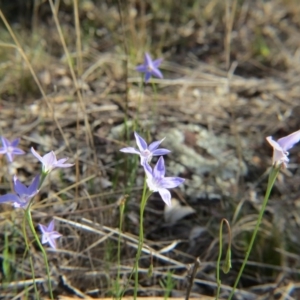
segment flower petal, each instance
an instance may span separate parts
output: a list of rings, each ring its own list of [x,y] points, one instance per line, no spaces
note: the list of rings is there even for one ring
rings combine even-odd
[[[9,161],[9,162],[13,162],[13,157],[14,157],[12,153],[11,152],[7,152],[6,154]]]
[[[171,152],[170,150],[162,148],[158,149],[152,152],[152,155],[155,156],[160,156],[168,154]]]
[[[58,233],[60,232],[54,231],[52,232],[51,233],[51,237],[55,239],[56,239],[62,236],[62,234]]]
[[[283,149],[277,142],[273,140],[271,136],[268,136],[266,139],[273,148],[278,150],[279,151],[283,151]]]
[[[125,153],[129,153],[136,154],[140,155],[140,152],[134,148],[132,147],[125,147],[127,148],[123,148],[118,151],[120,151]]]
[[[145,74],[145,78],[144,79],[145,83],[149,82],[149,81],[151,77],[151,73],[150,72],[146,72]]]
[[[165,138],[161,139],[163,140],[152,142],[148,147],[148,148],[151,152],[157,149],[159,145],[163,142]]]
[[[54,227],[55,225],[54,220],[53,218],[49,224],[48,223],[47,231],[50,232],[54,231]]]
[[[134,133],[136,141],[137,144],[140,151],[143,151],[147,149],[147,144],[145,140],[135,132]]]
[[[48,230],[47,226],[46,226],[42,224],[38,224],[38,225],[40,229],[40,230],[43,234],[48,232]]]
[[[144,73],[147,72],[148,69],[147,68],[145,65],[140,65],[135,68],[136,71]]]
[[[163,75],[159,69],[155,68],[154,67],[151,71],[151,73],[152,75],[161,79],[163,78]]]
[[[167,204],[165,205],[171,206],[171,193],[166,189],[162,189],[164,188],[158,190],[158,191],[160,195],[162,198],[162,200]]]
[[[33,198],[33,194],[34,195],[38,192],[39,180],[39,175],[37,175],[33,180],[31,184],[28,188],[28,190],[27,194],[32,196]]]
[[[26,153],[22,150],[23,149],[18,148],[13,148],[12,150],[12,154],[15,155],[22,155]]]
[[[17,147],[20,141],[20,138],[17,138],[13,140],[10,144],[12,147]]]
[[[43,158],[37,153],[33,147],[31,147],[31,151],[34,156],[41,162],[43,162]]]
[[[280,151],[276,149],[274,149],[273,154],[273,164],[289,163],[288,162],[289,160],[286,154],[282,151]]]
[[[300,130],[297,131],[285,137],[278,139],[277,143],[286,151],[287,151],[292,148],[295,144],[299,142],[300,138]]]
[[[68,159],[69,158],[65,158],[58,160],[54,165],[54,167],[59,168],[66,168],[74,166],[74,164],[66,163],[65,163]]]
[[[178,186],[185,181],[185,179],[178,177],[165,177],[161,182],[160,186],[164,188],[171,189],[169,188],[174,188]]]
[[[154,67],[157,68],[158,68],[161,63],[162,63],[163,59],[162,58],[158,58],[160,59],[157,59],[152,62]]]
[[[163,178],[165,174],[165,166],[163,157],[161,156],[158,160],[153,170],[153,176],[156,178]]]
[[[42,235],[42,239],[41,243],[44,244],[48,243],[49,239],[48,235]]]
[[[14,183],[14,189],[16,193],[20,196],[23,195],[27,195],[28,193],[28,188],[19,181],[16,175],[15,175],[13,179]]]
[[[19,197],[17,195],[10,193],[8,193],[8,194],[0,196],[0,203],[10,202],[14,202],[19,203],[20,201]]]
[[[56,243],[56,239],[62,236],[61,234],[55,231],[53,233],[52,231],[49,237],[49,245],[54,249],[58,248],[57,247]]]
[[[1,137],[3,147],[6,148],[10,146],[10,144],[9,140],[4,137]]]
[[[153,178],[152,169],[150,165],[146,162],[146,164],[145,162],[142,166],[144,167],[144,172],[145,170],[146,176],[150,179],[152,179]]]
[[[63,159],[59,159],[56,163],[55,165],[61,164],[61,165],[65,163],[68,159],[69,158],[61,158]]]
[[[153,66],[153,63],[150,55],[148,55],[150,54],[146,52],[144,56],[144,65],[152,67],[150,66]]]
[[[56,156],[54,152],[52,151],[48,153],[43,156],[42,161],[45,168],[45,171],[50,171],[55,163],[57,162]]]
[[[54,240],[51,236],[49,239],[49,246],[50,244],[51,248],[56,249],[57,248],[55,238]]]

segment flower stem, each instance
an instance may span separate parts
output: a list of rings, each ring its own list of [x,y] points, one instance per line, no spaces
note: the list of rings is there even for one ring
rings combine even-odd
[[[123,299],[124,294],[126,290],[134,272],[135,272],[135,280],[134,299],[138,298],[137,297],[138,283],[138,264],[141,254],[142,247],[144,238],[143,231],[143,219],[144,211],[147,200],[150,196],[153,193],[149,190],[147,194],[147,190],[146,177],[144,180],[144,184],[142,197],[140,209],[140,219],[139,242],[134,266],[129,276],[128,281],[121,294],[117,299]]]
[[[31,273],[34,287],[35,293],[35,294],[38,300],[38,295],[39,295],[36,283],[35,276],[34,266],[31,255],[30,250],[28,238],[26,231],[26,218],[23,218],[23,222],[22,226],[24,238],[25,239],[26,251],[29,257],[30,265],[31,269]]]
[[[40,189],[44,181],[48,174],[47,172],[42,172],[42,173],[39,184],[39,189]]]
[[[249,246],[247,250],[246,255],[235,282],[230,294],[228,300],[232,300],[231,299],[239,282],[241,276],[243,272],[251,251],[260,225],[267,205],[270,194],[280,169],[280,167],[275,167],[273,166],[269,175],[267,188],[263,202],[257,221],[257,222],[254,229]]]
[[[154,102],[152,108],[152,119],[154,119],[153,116],[157,116],[158,115],[157,112],[157,98],[158,100],[157,87],[156,85],[153,81],[152,83],[152,87],[154,94]]]
[[[135,117],[133,124],[134,124],[134,131],[136,131],[139,123],[138,124],[139,119],[141,104],[143,102],[144,96],[144,89],[143,76],[142,79],[140,83],[139,84],[139,93],[137,109]]]
[[[32,234],[33,234],[36,241],[39,247],[42,252],[44,260],[46,267],[47,274],[48,280],[49,291],[51,299],[54,300],[52,288],[50,273],[48,261],[46,252],[40,241],[33,224],[30,208],[30,206],[29,205],[25,212],[27,221],[31,230]]]
[[[228,239],[229,239],[228,243],[228,247],[227,251],[226,260],[227,260],[228,253],[230,253],[231,245],[231,231],[229,223],[224,217],[221,221],[219,233],[219,253],[217,263],[217,272],[216,270],[217,276],[217,292],[216,297],[215,299],[217,300],[219,297],[221,287],[220,272],[220,268],[222,253],[222,248],[223,230],[223,223],[226,223],[228,230]],[[230,255],[229,258],[229,265],[227,261],[225,263],[227,266],[228,264],[230,269],[231,266],[230,259]],[[230,270],[226,270],[227,272]]]
[[[150,190],[147,194],[147,188],[146,179],[145,177],[144,184],[143,193],[141,202],[140,211],[140,215],[139,234],[139,242],[136,256],[135,261],[134,269],[135,275],[135,282],[134,295],[134,299],[138,298],[137,297],[138,287],[138,278],[139,270],[138,272],[139,265],[139,261],[143,244],[144,238],[143,226],[143,222],[144,212],[147,200],[152,193]]]
[[[121,260],[121,234],[123,225],[124,215],[125,206],[126,196],[121,200],[121,202],[119,207],[120,211],[120,218],[119,233],[118,242],[117,261],[117,275],[116,290],[116,294],[118,298],[120,295],[121,290],[120,289],[120,278]]]

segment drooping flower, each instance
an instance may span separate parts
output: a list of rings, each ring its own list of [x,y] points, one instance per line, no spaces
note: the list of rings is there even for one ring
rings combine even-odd
[[[52,151],[46,154],[42,157],[35,151],[33,147],[31,147],[31,151],[34,156],[42,163],[43,167],[42,166],[43,173],[48,173],[52,171],[53,169],[58,168],[65,168],[73,166],[75,164],[64,163],[69,159],[67,158],[63,158],[59,160],[57,160],[55,153]]]
[[[120,149],[121,152],[134,154],[138,154],[140,157],[141,164],[142,166],[146,163],[150,162],[153,156],[158,156],[165,155],[171,152],[170,150],[163,148],[158,149],[159,145],[163,142],[164,139],[157,141],[153,142],[148,146],[145,140],[135,132],[134,133],[137,145],[139,149],[139,150],[136,149],[132,147],[128,147]]]
[[[283,167],[287,167],[287,163],[289,162],[289,158],[288,157],[289,153],[288,150],[292,148],[295,144],[299,142],[300,138],[300,130],[297,131],[285,137],[281,138],[276,141],[275,142],[270,135],[266,138],[267,140],[273,148],[273,164],[277,166],[282,165]]]
[[[15,139],[11,142],[7,139],[5,137],[1,137],[3,147],[0,148],[0,154],[6,154],[9,161],[12,162],[14,158],[15,155],[22,155],[26,153],[21,149],[17,147],[19,143],[20,139],[19,138]]]
[[[165,177],[165,166],[163,157],[161,156],[157,162],[153,170],[152,169],[147,162],[144,166],[144,169],[146,173],[147,179],[146,181],[148,186],[149,190],[154,192],[158,192],[162,198],[163,201],[169,206],[171,206],[171,194],[168,189],[177,187],[178,186],[182,183],[183,183],[185,179],[178,177]]]
[[[18,177],[14,176],[13,182],[15,194],[11,193],[5,194],[7,195],[0,196],[0,203],[11,202],[13,203],[14,207],[19,208],[23,208],[25,209],[28,205],[31,199],[39,192],[38,188],[39,184],[39,175],[37,175],[33,180],[31,184],[27,187],[20,182],[17,178]]]
[[[55,223],[54,222],[54,218],[48,225],[48,226],[42,224],[38,224],[40,229],[42,233],[42,238],[41,242],[42,244],[49,243],[50,246],[54,249],[56,249],[57,248],[56,243],[56,239],[62,236],[60,233],[54,230]]]
[[[162,59],[157,59],[153,61],[148,53],[145,53],[144,58],[144,62],[142,65],[138,65],[136,68],[137,71],[143,73],[145,73],[145,76],[144,81],[147,83],[150,79],[151,76],[154,76],[159,78],[163,78],[163,74],[161,72],[158,68],[162,61]]]

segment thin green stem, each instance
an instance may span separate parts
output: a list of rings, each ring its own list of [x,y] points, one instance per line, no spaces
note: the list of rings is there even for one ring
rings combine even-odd
[[[226,223],[228,230],[229,238],[227,254],[231,246],[231,233],[230,226],[228,222],[224,217],[221,221],[219,232],[219,253],[217,263],[217,271],[216,269],[217,277],[217,292],[216,297],[215,299],[217,300],[219,297],[221,287],[220,272],[220,267],[222,254],[222,250],[223,246],[222,247],[223,231],[223,223]]]
[[[280,169],[280,167],[272,167],[271,171],[269,176],[267,189],[265,195],[261,209],[253,232],[249,246],[247,250],[246,255],[235,282],[230,294],[228,300],[232,300],[231,299],[239,282],[241,276],[243,272],[251,251],[260,225],[266,208],[271,191],[275,182]]]
[[[126,196],[121,200],[120,207],[120,218],[119,233],[118,242],[117,261],[117,283],[116,289],[117,293],[117,297],[119,297],[120,291],[120,278],[121,260],[121,235],[123,224],[124,214],[125,206]]]
[[[139,94],[137,110],[135,117],[134,124],[134,131],[136,131],[138,126],[138,122],[140,113],[141,104],[143,100],[144,96],[144,85],[143,76],[142,79],[140,83],[139,84]]]
[[[140,209],[140,217],[139,236],[139,242],[136,256],[135,261],[134,269],[135,275],[135,282],[134,295],[134,299],[138,298],[137,297],[138,287],[138,276],[139,272],[138,270],[139,266],[139,262],[142,250],[143,243],[144,241],[143,222],[144,212],[147,201],[147,200],[152,193],[153,192],[150,192],[146,193],[147,189],[146,178],[144,180],[144,185],[143,192]]]
[[[142,197],[140,209],[140,225],[139,238],[139,242],[134,266],[130,274],[126,285],[118,299],[122,299],[134,272],[135,272],[136,277],[135,278],[135,287],[134,294],[135,300],[137,296],[138,282],[138,264],[141,254],[144,236],[143,233],[143,218],[145,206],[147,202],[147,200],[150,196],[153,193],[149,190],[147,194],[147,190],[146,177],[144,180],[144,184]]]
[[[38,291],[35,278],[34,264],[33,263],[30,251],[28,250],[30,249],[29,244],[28,237],[26,231],[26,218],[23,218],[23,222],[22,226],[24,238],[25,240],[26,250],[25,250],[29,256],[30,265],[31,269],[32,278],[34,286],[35,294],[38,299],[39,296]]]
[[[54,300],[51,281],[50,272],[47,256],[46,252],[40,241],[33,224],[30,208],[30,206],[28,206],[28,207],[25,211],[26,218],[32,233],[42,253],[46,267],[46,270],[48,278],[48,283],[50,296],[52,300]]]
[[[157,97],[158,99],[157,94],[157,87],[155,83],[153,81],[152,83],[152,87],[154,94],[154,105],[152,107],[152,118],[154,121],[154,118],[157,114]]]
[[[45,179],[49,173],[47,172],[43,172],[42,170],[42,173],[39,184],[39,189],[40,189]]]

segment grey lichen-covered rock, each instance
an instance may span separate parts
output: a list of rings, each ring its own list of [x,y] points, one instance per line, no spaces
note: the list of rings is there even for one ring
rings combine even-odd
[[[189,170],[192,174],[191,179],[187,181],[185,185],[186,189],[185,193],[193,199],[198,199],[203,197],[203,193],[208,194],[218,191],[225,195],[229,194],[228,188],[235,183],[237,174],[242,176],[247,174],[247,167],[245,163],[237,158],[236,151],[235,138],[223,135],[217,136],[212,132],[198,125],[192,125],[178,124],[173,128],[168,128],[160,132],[159,138],[165,137],[164,146],[172,151],[175,160],[169,163],[167,167],[169,174],[178,174]]]

